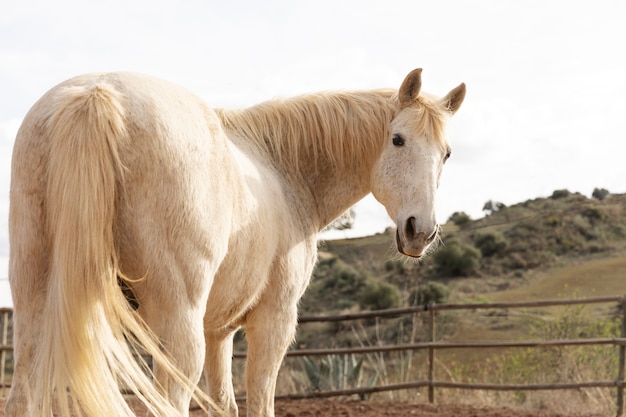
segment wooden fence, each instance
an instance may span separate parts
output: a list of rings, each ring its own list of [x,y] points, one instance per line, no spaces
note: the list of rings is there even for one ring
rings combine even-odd
[[[626,358],[626,296],[577,299],[573,300],[554,300],[534,302],[468,304],[432,304],[407,308],[402,308],[333,316],[322,316],[300,317],[300,324],[315,322],[343,322],[351,320],[397,317],[422,313],[429,314],[429,342],[381,346],[371,346],[352,348],[314,349],[302,349],[292,350],[287,353],[287,357],[352,354],[361,354],[398,351],[428,350],[428,375],[426,380],[350,389],[287,395],[282,397],[293,399],[343,396],[428,387],[429,402],[435,402],[435,388],[471,389],[477,390],[516,391],[577,389],[597,387],[602,388],[615,388],[617,392],[616,401],[617,416],[624,415],[624,398]],[[544,348],[558,346],[588,346],[591,345],[612,345],[618,347],[618,369],[614,380],[590,381],[575,383],[533,384],[497,384],[438,381],[435,377],[436,354],[437,350],[462,348],[471,349],[496,348]],[[437,341],[435,318],[435,313],[439,311],[461,310],[535,308],[557,306],[601,304],[606,303],[617,304],[621,312],[621,338],[592,338],[545,340],[507,341],[448,342]],[[11,386],[6,380],[5,369],[9,352],[13,351],[8,341],[10,309],[0,309],[2,324],[0,331],[0,387]],[[245,358],[245,352],[235,352],[234,358]]]
[[[9,342],[10,331],[12,328],[10,319],[12,314],[12,310],[7,308],[0,308],[0,395],[2,394],[4,389],[10,386],[7,381],[7,366],[9,353],[12,353],[12,346]],[[11,364],[13,362],[11,357]],[[11,375],[12,373],[12,366],[11,368]]]
[[[616,407],[618,416],[624,415],[624,403],[626,344],[626,296],[577,299],[573,300],[552,300],[532,302],[495,303],[473,304],[432,304],[407,308],[392,309],[333,316],[322,316],[300,317],[300,324],[315,322],[341,322],[352,320],[392,317],[426,312],[429,316],[429,342],[383,346],[373,346],[350,348],[292,350],[287,353],[287,357],[351,354],[359,354],[428,349],[428,375],[426,380],[359,388],[282,396],[292,399],[357,395],[427,387],[429,402],[435,402],[435,388],[506,391],[527,391],[593,388],[615,388],[617,392]],[[521,348],[544,348],[558,346],[592,346],[595,345],[612,345],[618,347],[619,363],[617,372],[614,380],[598,381],[589,381],[577,383],[534,384],[496,384],[438,381],[435,377],[436,351],[446,349]],[[558,306],[599,304],[608,303],[617,304],[621,312],[621,338],[593,338],[546,340],[455,342],[445,342],[437,341],[435,319],[435,315],[438,311],[461,310],[535,308]],[[245,352],[236,352],[234,357],[245,358]]]

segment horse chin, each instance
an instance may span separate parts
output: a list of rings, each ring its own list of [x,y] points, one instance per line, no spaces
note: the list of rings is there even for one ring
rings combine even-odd
[[[420,259],[424,255],[425,247],[421,245],[416,245],[420,247],[416,247],[415,245],[408,245],[404,243],[399,231],[396,229],[396,243],[398,251],[402,254],[416,259]]]

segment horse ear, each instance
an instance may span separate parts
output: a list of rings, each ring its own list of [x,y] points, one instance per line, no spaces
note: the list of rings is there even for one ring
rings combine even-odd
[[[405,107],[411,105],[415,100],[419,94],[421,87],[421,75],[423,69],[419,68],[412,71],[407,75],[402,84],[399,90],[399,94],[398,94],[400,106]]]
[[[464,100],[466,93],[466,87],[464,83],[461,84],[449,92],[442,100],[442,104],[453,114],[459,109],[461,105]]]

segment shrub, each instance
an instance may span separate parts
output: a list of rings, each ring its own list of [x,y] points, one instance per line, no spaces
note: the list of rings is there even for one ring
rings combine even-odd
[[[557,214],[551,214],[547,216],[546,216],[544,220],[547,225],[552,227],[556,227],[561,226],[562,222],[562,218]]]
[[[477,271],[481,257],[480,251],[473,246],[465,244],[455,238],[446,241],[444,246],[439,249],[432,257],[437,269],[441,274],[449,276],[467,276]]]
[[[513,383],[530,380],[549,383],[570,382],[574,375],[578,376],[583,374],[592,375],[591,379],[606,379],[615,377],[612,373],[617,367],[617,355],[603,346],[581,347],[570,347],[556,346],[548,349],[528,349],[504,355],[496,361],[501,363],[503,369],[501,374],[506,383]],[[619,337],[619,319],[596,319],[582,306],[569,306],[564,308],[556,320],[535,319],[531,324],[530,337],[540,339],[613,338]]]
[[[365,273],[335,256],[323,259],[321,259],[314,271],[313,278],[309,289],[305,294],[301,302],[301,311],[309,313],[313,313],[323,311],[349,308],[358,302],[355,296],[363,289],[367,281],[367,277]],[[319,301],[324,299],[324,303]]]
[[[344,355],[329,355],[317,358],[303,356],[301,362],[304,370],[309,382],[310,390],[314,392],[322,390],[340,390],[357,387],[361,385],[363,376],[363,370],[362,366],[364,362],[365,356],[361,356],[358,360],[354,354]]]
[[[492,200],[488,200],[484,205],[482,210],[486,212],[493,213],[497,211],[499,211],[507,207],[506,206],[505,204],[501,202],[496,202]]]
[[[551,196],[550,198],[553,199],[559,199],[568,197],[572,194],[571,193],[569,190],[565,189],[560,189],[562,190],[555,190]]]
[[[500,232],[496,231],[488,231],[490,232],[481,233],[475,236],[474,241],[475,246],[479,249],[483,257],[488,257],[497,254],[502,254],[508,246],[508,242],[504,236]]]
[[[338,261],[333,263],[331,267],[325,270],[316,271],[316,278],[320,277],[318,282],[322,289],[339,292],[340,293],[354,293],[364,284],[365,278],[364,274],[353,266],[339,259]]]
[[[593,192],[592,193],[592,197],[597,199],[601,201],[608,197],[610,193],[609,192],[607,189],[601,188],[594,188]]]
[[[588,207],[583,210],[581,214],[591,222],[593,223],[599,221],[603,220],[606,216],[603,211],[599,208],[593,207]]]
[[[518,269],[524,269],[528,268],[528,263],[522,254],[516,252],[509,254],[507,264],[509,268],[514,270]]]
[[[462,227],[470,223],[471,221],[471,217],[467,214],[464,212],[455,212],[449,217],[448,221],[449,221],[453,222],[456,226]]]
[[[433,303],[441,304],[446,302],[449,296],[450,291],[446,285],[438,282],[430,281],[420,285],[414,290],[411,293],[409,297],[409,305],[421,305]]]
[[[360,304],[363,309],[367,309],[378,310],[391,308],[399,306],[402,301],[401,291],[395,285],[385,282],[381,282],[370,279],[366,284],[361,293],[360,300]]]
[[[390,260],[385,262],[385,266],[384,267],[386,272],[396,272],[402,274],[406,272],[406,267],[404,261],[400,260]]]
[[[518,223],[506,232],[506,237],[509,243],[508,252],[521,252],[529,255],[530,256],[525,260],[530,261],[530,257],[542,252],[549,250],[548,243],[546,239],[546,234],[542,233],[540,228],[535,223],[524,222],[526,223]],[[537,266],[531,262],[528,266],[529,267]]]

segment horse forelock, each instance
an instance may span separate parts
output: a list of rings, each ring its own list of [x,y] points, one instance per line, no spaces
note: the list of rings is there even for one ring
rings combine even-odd
[[[425,135],[432,139],[443,148],[448,147],[445,131],[446,124],[449,119],[451,114],[442,101],[436,96],[427,93],[423,93],[418,96],[416,105],[412,107],[416,113],[415,121],[418,135]]]

